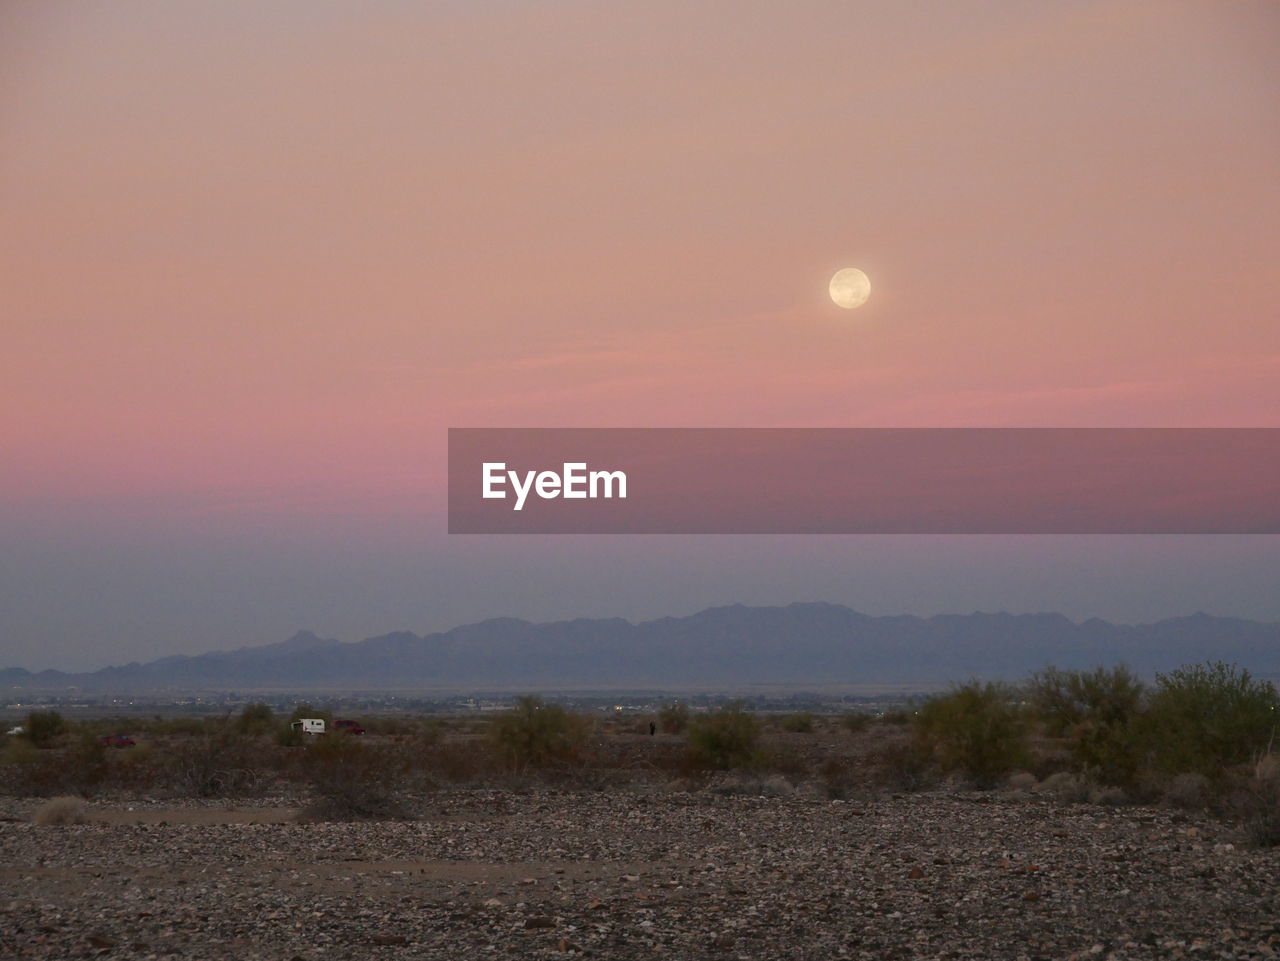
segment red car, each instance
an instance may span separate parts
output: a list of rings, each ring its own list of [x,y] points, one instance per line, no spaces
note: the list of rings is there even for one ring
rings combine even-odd
[[[366,729],[355,720],[345,719],[339,719],[334,722],[335,731],[358,735],[365,735]]]
[[[132,747],[136,746],[136,742],[131,736],[123,734],[111,734],[100,737],[100,744],[107,747],[124,748]]]

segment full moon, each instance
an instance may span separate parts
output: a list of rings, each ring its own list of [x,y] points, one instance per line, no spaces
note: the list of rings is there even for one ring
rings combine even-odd
[[[830,281],[829,288],[830,297],[835,304],[846,309],[854,309],[865,303],[870,295],[870,281],[867,275],[858,268],[848,267],[837,271]]]

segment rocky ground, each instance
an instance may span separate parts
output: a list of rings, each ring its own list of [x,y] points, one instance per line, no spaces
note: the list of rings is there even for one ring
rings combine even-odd
[[[1274,958],[1280,955],[1280,851],[1247,849],[1228,825],[1166,809],[1069,805],[1030,794],[910,794],[853,800],[661,790],[596,792],[456,790],[428,796],[419,819],[404,822],[296,823],[284,798],[210,804],[116,800],[90,803],[84,824],[39,825],[29,819],[38,801],[0,801],[0,876],[5,894],[0,923],[0,956],[7,958],[188,958],[328,961],[391,958],[447,959],[533,957],[795,959],[992,958]]]

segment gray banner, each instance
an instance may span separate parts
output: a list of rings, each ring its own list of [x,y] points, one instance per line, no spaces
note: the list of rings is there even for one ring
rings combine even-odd
[[[455,428],[449,430],[449,531],[460,533],[1280,533],[1280,428]]]

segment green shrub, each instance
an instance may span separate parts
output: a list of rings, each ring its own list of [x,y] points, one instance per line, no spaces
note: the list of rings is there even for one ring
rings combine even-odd
[[[914,727],[917,743],[922,750],[933,757],[944,771],[957,771],[981,786],[993,786],[1012,770],[1025,766],[1029,758],[1027,747],[1027,719],[1015,702],[1013,689],[1003,684],[972,681],[925,702],[915,719]]]
[[[660,709],[658,713],[658,726],[664,733],[673,734],[683,733],[688,727],[690,715],[688,706],[679,702],[671,702]]]
[[[1142,724],[1145,745],[1155,768],[1166,774],[1197,773],[1220,783],[1232,767],[1247,762],[1266,751],[1273,742],[1280,719],[1280,697],[1272,683],[1253,679],[1248,671],[1220,662],[1183,666],[1169,673],[1157,675],[1157,686]]]
[[[573,760],[585,743],[588,729],[585,719],[566,710],[562,706],[546,703],[538,696],[524,696],[519,699],[514,709],[494,719],[489,732],[491,743],[504,762],[516,769],[545,765],[551,762]]]
[[[692,720],[689,727],[688,750],[690,759],[697,765],[718,769],[727,769],[749,765],[755,758],[759,732],[758,721],[738,704],[732,704],[714,712],[698,716]]]
[[[56,711],[35,711],[28,713],[24,726],[24,735],[34,746],[42,748],[49,747],[67,731],[67,725],[61,714]]]
[[[1133,784],[1141,759],[1141,746],[1134,722],[1143,706],[1144,684],[1124,665],[1113,668],[1098,668],[1091,671],[1068,671],[1050,667],[1031,676],[1028,692],[1033,710],[1050,735],[1066,738],[1073,765],[1101,783],[1119,785]]]
[[[246,735],[257,735],[270,733],[277,726],[274,712],[270,706],[264,703],[253,703],[245,706],[236,720],[236,728],[239,733]]]
[[[1112,668],[1099,667],[1091,671],[1072,671],[1049,667],[1032,675],[1028,685],[1028,694],[1033,708],[1049,734],[1056,736],[1067,736],[1079,723],[1088,722],[1109,726],[1127,724],[1141,707],[1145,686],[1125,665]]]
[[[785,716],[780,723],[783,730],[792,733],[812,733],[815,729],[815,722],[813,714],[808,712],[801,712]]]

